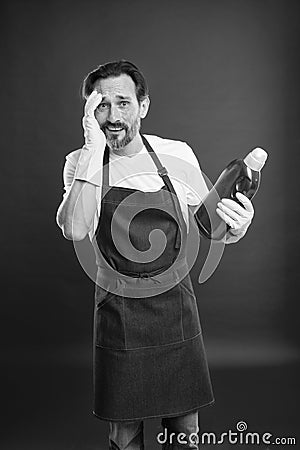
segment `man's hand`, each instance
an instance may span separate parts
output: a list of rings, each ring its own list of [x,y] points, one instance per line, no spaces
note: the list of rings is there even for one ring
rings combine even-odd
[[[82,149],[76,168],[74,179],[86,181],[100,187],[102,184],[102,175],[103,157],[106,144],[106,138],[95,117],[95,111],[101,102],[102,100],[102,95],[96,91],[93,91],[86,101],[82,123],[84,131],[85,144]]]
[[[84,115],[82,121],[84,131],[85,143],[85,148],[91,151],[95,151],[98,149],[104,149],[106,144],[106,139],[105,135],[102,131],[95,117],[95,111],[97,107],[98,107],[102,100],[102,95],[95,90],[90,94],[87,100],[84,109]]]
[[[236,195],[237,199],[245,206],[243,207],[233,200],[232,199],[224,198],[219,202],[218,202],[216,211],[219,216],[230,226],[230,233],[237,236],[241,234],[245,234],[253,218],[254,214],[254,209],[252,204],[250,200],[244,195],[238,192]]]

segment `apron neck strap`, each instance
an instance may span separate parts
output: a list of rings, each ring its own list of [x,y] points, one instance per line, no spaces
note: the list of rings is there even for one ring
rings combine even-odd
[[[143,142],[146,148],[154,162],[158,170],[157,171],[160,177],[161,176],[164,180],[164,177],[166,177],[168,173],[167,169],[163,166],[162,165],[157,155],[147,140],[143,135],[141,135],[142,139]]]
[[[165,185],[170,192],[173,203],[179,222],[185,227],[185,223],[182,212],[177,195],[174,188],[172,183],[168,175],[168,171],[161,163],[157,155],[145,137],[142,134],[142,139],[145,146],[156,166],[158,175],[163,179]],[[180,248],[180,236],[179,227],[178,227],[175,244],[175,248]]]
[[[157,168],[157,172],[158,174],[163,180],[166,186],[170,191],[176,195],[176,193],[169,177],[167,169],[161,164],[161,162],[151,146],[145,137],[142,134],[142,139],[145,146]]]
[[[108,145],[106,145],[104,153],[103,162],[103,185],[108,186],[109,184],[109,149]]]

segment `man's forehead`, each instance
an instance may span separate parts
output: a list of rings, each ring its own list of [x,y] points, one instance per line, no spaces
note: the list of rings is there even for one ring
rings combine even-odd
[[[122,74],[116,77],[111,77],[103,79],[100,79],[95,82],[94,87],[101,93],[103,97],[107,96],[108,97],[136,97],[136,91],[135,84],[131,77],[126,74]]]

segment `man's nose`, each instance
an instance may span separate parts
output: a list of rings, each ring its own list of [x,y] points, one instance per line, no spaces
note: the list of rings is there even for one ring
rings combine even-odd
[[[114,123],[121,120],[121,115],[119,110],[118,110],[117,106],[111,105],[109,113],[108,120],[112,123]]]

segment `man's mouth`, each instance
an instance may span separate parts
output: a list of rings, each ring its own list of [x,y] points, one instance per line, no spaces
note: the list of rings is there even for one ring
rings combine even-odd
[[[107,126],[106,128],[108,131],[116,133],[121,131],[125,128],[121,127],[115,127]]]

